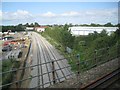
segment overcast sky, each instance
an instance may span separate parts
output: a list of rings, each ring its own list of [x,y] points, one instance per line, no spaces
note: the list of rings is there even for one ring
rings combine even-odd
[[[2,10],[0,10],[0,18],[2,15],[2,24],[5,25],[15,25],[21,23],[25,24],[26,23],[38,22],[38,23],[43,25],[50,24],[63,24],[67,23],[80,24],[86,24],[95,23],[104,24],[108,22],[110,22],[114,24],[117,24],[118,22],[118,3],[116,2],[3,2],[2,5]]]

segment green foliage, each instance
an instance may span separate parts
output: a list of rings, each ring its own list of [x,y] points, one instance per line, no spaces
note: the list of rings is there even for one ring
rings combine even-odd
[[[2,61],[2,72],[6,72],[7,71],[12,70],[13,66],[15,68],[19,68],[20,64],[20,62],[19,62],[14,59],[8,59],[10,60],[6,60]],[[10,83],[12,81],[13,77],[15,74],[15,72],[12,72],[8,73],[2,74],[2,85],[4,85]],[[9,87],[10,86],[6,86],[5,88],[4,86],[4,89],[8,89]]]
[[[109,22],[105,24],[104,25],[92,23],[90,25],[88,24],[83,24],[79,26],[88,26],[91,27],[89,26],[96,27],[102,27],[100,26],[104,27],[102,26],[107,27],[118,27],[119,25],[120,24],[114,25],[113,24]]]
[[[2,32],[2,26],[0,26],[0,32]]]
[[[64,47],[68,47],[73,48],[74,42],[75,37],[71,35],[73,34],[70,33],[70,31],[68,31],[68,27],[69,27],[66,23],[65,25],[61,31],[61,35],[62,41],[61,39],[62,44]]]
[[[107,62],[109,60],[116,58],[118,56],[118,52],[117,48],[120,43],[120,29],[117,30],[110,35],[109,36],[105,29],[100,33],[99,33],[95,31],[94,33],[90,33],[89,35],[85,36],[81,36],[75,37],[71,35],[70,31],[68,31],[68,29],[69,25],[65,24],[64,26],[57,26],[47,28],[46,30],[42,35],[49,39],[49,40],[53,45],[57,45],[57,49],[59,49],[66,58],[69,56],[74,56],[69,58],[68,59],[69,63],[72,67],[72,70],[75,71],[78,69],[76,65],[77,60],[75,56],[75,55],[80,54],[80,63],[82,71],[87,70],[97,65]],[[73,53],[69,54],[65,52],[64,52],[66,48],[67,47],[68,47],[72,48],[72,52]],[[104,26],[113,26],[109,23],[108,23]],[[90,25],[94,26],[98,26],[100,25],[92,24]],[[55,43],[52,42],[57,42]]]
[[[3,61],[2,62],[2,72],[8,71],[12,69],[13,62],[12,64],[11,60],[5,60]],[[11,82],[13,75],[13,73],[5,73],[7,74],[2,74],[2,83],[3,85]],[[4,88],[6,88],[10,87],[8,86],[6,87]]]
[[[36,21],[34,24],[34,27],[39,27],[40,26]]]
[[[11,60],[5,60],[3,61],[2,62],[2,72],[9,70],[12,66],[12,64]]]
[[[69,25],[68,27],[67,23],[65,26],[60,26],[62,27],[57,26],[53,27],[48,27],[42,35],[47,36],[48,38],[48,36],[53,39],[56,41],[54,42],[56,42],[61,46],[62,45],[65,49],[68,45],[68,47],[73,48],[74,42],[75,37],[73,36],[72,35],[68,30]],[[72,43],[71,44],[71,42],[72,42]]]
[[[36,27],[41,26],[36,22],[34,23],[30,23],[32,24],[27,23],[23,25],[24,24],[19,24],[15,26],[2,26],[2,32],[7,32],[9,30],[13,31],[11,32],[19,31],[17,32],[21,31],[25,31],[25,28],[28,27]]]
[[[17,32],[21,31],[24,31],[25,30],[25,26],[24,26],[21,24],[14,26],[2,26],[2,32],[8,32],[6,31],[11,30],[12,32],[19,31]]]
[[[109,27],[113,27],[113,26],[110,22],[106,24],[103,26]]]

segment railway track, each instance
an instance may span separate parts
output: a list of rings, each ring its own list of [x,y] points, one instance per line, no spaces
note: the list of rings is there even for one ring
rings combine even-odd
[[[50,73],[46,73],[46,72],[50,72],[50,70],[48,70],[49,66],[47,66],[51,64],[47,64],[48,63],[47,62],[46,60],[49,58],[46,58],[46,53],[43,49],[42,45],[41,44],[37,38],[36,36],[34,37],[37,42],[36,45],[38,50],[37,51],[37,63],[41,65],[36,66],[38,67],[37,70],[38,71],[37,76],[38,74],[37,86],[31,87],[34,88],[44,88],[45,87],[45,83],[46,83],[45,79],[49,79],[48,80],[46,80],[50,82],[49,84],[51,84],[51,79],[50,81],[51,76],[50,78]],[[42,64],[44,65],[41,64],[46,62],[46,64]],[[45,73],[47,74],[44,74]],[[45,75],[42,75],[43,74]],[[40,75],[40,76],[39,77],[39,75]]]
[[[50,47],[51,45],[46,46],[46,44],[50,44],[47,42],[46,43],[43,40],[41,40],[45,47],[47,51],[50,51],[51,54],[52,54],[53,59],[50,57],[50,54],[49,57],[51,58],[51,60],[53,60],[57,64],[60,69],[61,69],[61,72],[65,78],[65,79],[68,79],[66,78],[65,74],[64,74],[65,72],[60,68],[63,67],[63,66],[68,67],[68,66],[71,66],[67,64],[67,60],[66,59],[64,59],[60,61],[61,63],[59,63],[59,61],[56,61],[57,60],[65,57],[60,57],[60,58],[57,58],[57,52],[55,52],[54,50],[52,50],[53,48]],[[66,68],[64,70],[66,70],[66,72],[69,72],[70,74],[72,73],[69,67],[69,69],[68,68]],[[61,64],[62,63],[62,65]],[[62,65],[64,65],[62,66]],[[59,55],[58,55],[59,56]]]
[[[37,65],[36,71],[37,69],[38,78],[36,79],[37,81],[37,86],[33,87],[34,86],[33,84],[32,88],[45,88],[49,86],[55,84],[53,83],[58,83],[64,81],[64,80],[69,78],[73,74],[70,70],[70,68],[68,64],[67,65],[67,61],[66,59],[58,61],[58,59],[64,58],[62,57],[58,54],[56,52],[55,53],[53,48],[47,41],[46,42],[42,36],[38,36],[40,35],[36,33],[32,34],[34,35],[34,39],[36,42],[36,46],[38,50],[36,51],[37,53],[36,52],[37,56],[37,63],[40,64],[45,63],[47,64],[45,64],[38,66]],[[51,63],[46,63],[48,62],[52,62]],[[32,83],[35,81],[34,79]],[[53,73],[54,70],[54,75]],[[45,73],[47,74],[44,74]],[[45,75],[42,75],[43,74]]]
[[[63,69],[60,68],[63,67],[63,66],[68,67],[68,64],[65,63],[65,61],[66,59],[61,60],[61,63],[58,63],[58,61],[55,61],[58,60],[59,58],[57,58],[57,56],[55,55],[56,54],[56,52],[54,52],[54,50],[52,50],[53,48],[50,47],[51,45],[48,45],[50,43],[43,41],[43,39],[41,39],[41,42],[39,42],[43,44],[43,46],[45,46],[44,50],[46,50],[46,53],[44,55],[46,54],[46,55],[48,55],[48,59],[54,61],[56,63],[56,65],[58,68],[61,69],[61,73],[63,74],[64,78],[66,78],[66,76],[64,75],[65,72],[63,71]],[[68,72],[69,71],[70,74],[71,74],[71,71],[68,69],[65,68],[66,71]],[[61,66],[61,63],[62,63],[63,66]],[[64,57],[60,57],[60,59]],[[67,70],[69,70],[67,71]],[[41,37],[42,38],[42,37]],[[50,55],[51,54],[51,55]],[[56,69],[57,69],[57,68]],[[68,75],[67,75],[68,76]],[[60,81],[59,81],[60,82]]]
[[[81,87],[81,90],[87,90],[85,89],[95,90],[99,88],[104,89],[105,88],[109,88],[109,86],[115,82],[120,79],[119,75],[120,77],[120,68],[117,69],[110,73],[99,78],[93,82],[85,86]]]
[[[46,64],[45,64],[44,65],[45,69],[46,67],[46,72],[43,73],[49,72],[51,72],[51,73],[48,73],[48,75],[45,75],[47,76],[45,77],[49,79],[47,80],[49,83],[49,85],[53,84],[52,81],[53,81],[51,76],[52,76],[52,69],[51,70],[52,66],[51,63],[49,63],[47,64],[47,62],[48,61],[50,61],[50,58],[48,53],[44,47],[42,46],[44,45],[40,45],[43,43],[41,42],[39,42],[39,46],[40,46],[39,48],[41,49],[42,55],[44,59],[44,62],[39,62],[42,64],[43,63],[45,63],[46,63]],[[43,82],[47,82],[43,79],[45,79],[44,77],[42,80],[42,82]],[[43,86],[44,88],[44,85],[43,85],[44,84],[46,83],[43,83],[42,84]],[[41,65],[41,68],[43,68],[42,65]],[[41,86],[40,83],[39,86]],[[39,54],[38,56],[40,56]],[[43,50],[43,48],[44,48],[44,49]],[[39,51],[40,51],[40,50],[39,49]],[[42,72],[41,73],[42,75]]]

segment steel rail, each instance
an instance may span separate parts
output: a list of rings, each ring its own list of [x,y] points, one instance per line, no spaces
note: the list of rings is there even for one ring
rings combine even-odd
[[[50,51],[49,50],[48,48],[42,39],[40,39],[42,43],[45,47],[46,52]],[[51,63],[56,61],[52,59],[47,59],[52,61],[51,62]],[[58,79],[59,77],[57,72],[56,71],[55,73],[57,77]],[[50,53],[47,54],[49,58],[51,58],[50,55]],[[52,64],[51,67],[52,69]],[[52,54],[52,53],[51,52],[51,54]],[[60,80],[59,81],[60,83]],[[54,81],[53,80],[53,82],[54,82]]]
[[[37,62],[38,64],[41,63],[41,57],[40,48],[38,44],[38,42],[36,38],[35,36],[35,38],[37,42],[37,48],[38,46],[37,55]],[[42,75],[42,65],[40,65],[40,69],[39,70],[39,65],[36,67],[38,67],[37,72],[38,70],[38,75],[40,75],[40,70]],[[38,76],[38,86],[40,83],[40,76]],[[43,84],[43,76],[41,76],[42,80],[42,84]],[[39,58],[39,56],[40,56],[40,57]],[[44,86],[42,86],[42,87],[43,87]]]
[[[56,80],[64,78],[64,76],[56,79],[54,80]],[[66,75],[66,77],[71,76],[71,74],[67,74],[69,75]],[[49,82],[44,83],[47,84],[51,82],[53,81],[51,81]],[[37,87],[42,86],[40,85],[36,87],[33,88],[39,88]]]
[[[45,42],[41,39],[42,43],[44,44],[46,48],[46,49],[50,51],[54,59],[56,59],[55,54],[54,56],[54,52],[52,52],[51,48],[48,46],[50,45],[46,46],[47,43],[48,45],[48,43],[47,41],[45,45]],[[62,73],[66,80],[66,78],[64,72],[63,73],[62,68],[61,71]],[[56,60],[56,62],[59,68],[61,68],[59,64]],[[59,80],[59,82],[60,82],[60,81]]]
[[[56,59],[54,52],[53,52],[49,46],[47,47],[46,47],[51,53],[54,59]],[[66,79],[64,72],[63,73],[62,68],[61,71],[61,72],[65,78]],[[60,66],[58,62],[56,61],[57,64],[60,69],[61,67]],[[44,41],[43,43],[45,44]]]
[[[55,55],[51,49],[50,48],[49,46],[48,48],[50,51],[54,59],[56,59]],[[62,69],[61,69],[61,73],[62,73],[65,79],[66,79],[65,75]],[[57,64],[60,69],[61,67],[60,66],[58,62],[56,61]],[[56,71],[56,73],[57,73],[57,72]]]
[[[49,61],[51,61],[52,59],[50,59],[50,56],[49,53],[47,51],[46,47],[45,46],[46,56],[48,58],[47,60]],[[49,66],[51,67],[52,70],[52,62],[51,63],[49,63]],[[59,78],[57,73],[55,72],[56,75],[58,79]],[[52,84],[52,82],[54,83],[53,79],[52,82],[49,83]],[[49,76],[49,77],[51,77]],[[52,76],[53,77],[53,76]],[[50,81],[50,80],[49,81]]]
[[[43,51],[43,56],[46,63],[47,61],[45,60],[49,59],[48,53],[44,47],[44,51],[43,49],[43,45],[39,45],[41,46],[41,50]],[[48,66],[47,65],[49,64],[49,67],[50,65],[50,63],[48,63],[48,64],[45,64],[47,71],[48,72],[49,72]],[[50,80],[51,81],[50,77],[50,73],[48,73],[48,74],[49,82]],[[52,83],[50,81],[50,84],[51,86]],[[46,55],[46,56],[45,57],[45,55]],[[40,84],[39,83],[39,85],[40,85]],[[43,86],[44,86],[44,85],[43,84]]]
[[[104,83],[111,79],[112,78],[113,78],[119,74],[120,74],[120,68],[117,69],[113,71],[108,74],[101,77],[89,84],[79,88],[81,88],[81,90],[92,89],[94,89],[100,87],[101,84],[101,86],[105,84]]]

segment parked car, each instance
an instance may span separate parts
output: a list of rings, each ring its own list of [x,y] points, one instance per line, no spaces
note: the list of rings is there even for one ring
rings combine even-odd
[[[9,45],[5,46],[2,48],[2,50],[3,52],[7,51],[11,51],[12,49],[13,48]]]

